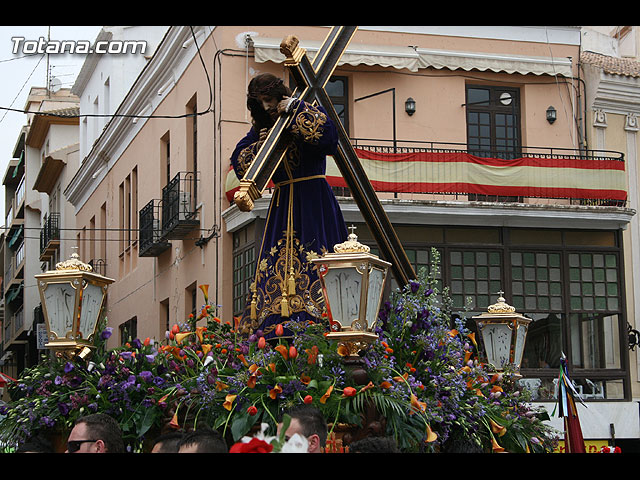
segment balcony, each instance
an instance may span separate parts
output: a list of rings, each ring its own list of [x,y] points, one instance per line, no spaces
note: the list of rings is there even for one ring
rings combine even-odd
[[[157,199],[153,199],[139,211],[139,250],[138,255],[141,257],[157,257],[172,246],[162,235],[162,231],[160,218],[162,210],[162,200]]]
[[[106,273],[106,269],[107,265],[105,260],[101,259],[91,259],[88,263],[92,268],[94,273],[99,274],[97,275],[107,276]]]
[[[60,246],[60,213],[50,213],[48,217],[45,220],[45,225],[41,228],[40,235],[40,261],[44,261],[48,260],[53,256],[54,252],[58,250]]]
[[[621,152],[538,147],[522,147],[516,152],[481,150],[469,150],[465,144],[430,142],[389,141],[366,139],[352,139],[355,150],[369,179],[381,198],[526,203],[625,207],[627,201],[626,178],[624,156]],[[328,167],[327,179],[337,195],[350,196],[347,186],[339,172]]]
[[[162,192],[161,215],[161,227],[162,237],[167,240],[184,239],[200,226],[200,222],[197,216],[197,198],[198,172],[180,172],[164,187]]]

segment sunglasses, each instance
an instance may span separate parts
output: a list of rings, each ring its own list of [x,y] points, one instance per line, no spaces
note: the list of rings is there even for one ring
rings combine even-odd
[[[72,441],[68,441],[67,444],[67,449],[69,453],[74,453],[78,451],[83,443],[94,442],[98,441],[96,440],[74,440]]]

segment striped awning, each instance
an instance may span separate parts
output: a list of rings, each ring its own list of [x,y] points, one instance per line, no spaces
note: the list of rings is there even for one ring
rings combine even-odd
[[[442,152],[382,153],[359,149],[354,149],[374,189],[379,192],[412,193],[469,194],[530,197],[537,198],[566,198],[623,201],[627,199],[625,164],[621,160],[602,158],[523,157],[509,160],[494,158],[479,157],[463,151]],[[333,159],[328,156],[326,176],[329,184],[336,187],[348,187]],[[228,199],[232,203],[234,193],[240,185],[235,173],[231,170],[226,178],[226,191]]]

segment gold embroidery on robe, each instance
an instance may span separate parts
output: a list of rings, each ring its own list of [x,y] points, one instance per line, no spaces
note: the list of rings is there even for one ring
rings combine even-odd
[[[266,257],[261,259],[256,277],[256,281],[259,286],[256,290],[255,282],[251,287],[251,292],[256,291],[257,297],[257,318],[252,321],[246,311],[240,327],[241,334],[251,334],[261,325],[268,316],[275,314],[281,315],[282,287],[287,284],[286,280],[289,275],[289,271],[285,271],[287,255],[286,250],[286,239],[284,235],[269,252],[265,252]],[[305,311],[312,316],[320,319],[325,306],[321,283],[315,272],[316,266],[307,260],[320,255],[312,250],[307,251],[294,236],[294,249],[299,253],[292,257],[295,286],[295,294],[288,296],[288,306],[290,314]],[[263,332],[267,335],[275,326],[275,324]],[[311,276],[314,272],[313,282]]]
[[[303,109],[296,114],[294,121],[294,123],[291,128],[292,133],[300,135],[303,140],[308,143],[317,144],[319,139],[322,137],[327,118],[325,114],[316,107],[305,103]]]

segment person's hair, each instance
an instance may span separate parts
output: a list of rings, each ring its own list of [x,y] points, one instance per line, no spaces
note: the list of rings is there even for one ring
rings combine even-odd
[[[395,439],[388,437],[366,437],[348,444],[349,453],[399,453]]]
[[[288,415],[293,419],[297,419],[302,429],[302,433],[306,438],[316,433],[319,438],[319,443],[321,447],[325,447],[328,433],[326,420],[320,410],[310,405],[298,405],[290,408],[285,411],[284,414]]]
[[[124,453],[125,450],[122,431],[117,421],[109,415],[101,413],[97,413],[84,416],[80,418],[76,421],[76,425],[84,423],[87,428],[88,435],[92,436],[96,440],[102,440],[108,453]]]
[[[153,444],[154,446],[160,444],[160,447],[157,451],[157,453],[177,453],[179,448],[180,441],[181,441],[184,435],[182,432],[169,432],[164,434],[163,434],[156,438]]]
[[[178,443],[178,450],[184,446],[197,445],[197,453],[228,453],[228,448],[222,436],[218,431],[205,427],[186,433]]]
[[[16,453],[55,453],[53,448],[50,442],[45,438],[37,435],[30,438],[23,443],[18,446]]]
[[[283,80],[270,73],[264,73],[258,75],[251,80],[248,87],[247,100],[247,105],[252,117],[254,127],[257,133],[263,128],[269,128],[275,123],[267,111],[265,111],[259,98],[262,95],[273,97],[279,101],[285,96],[291,96],[291,90],[284,84]]]

